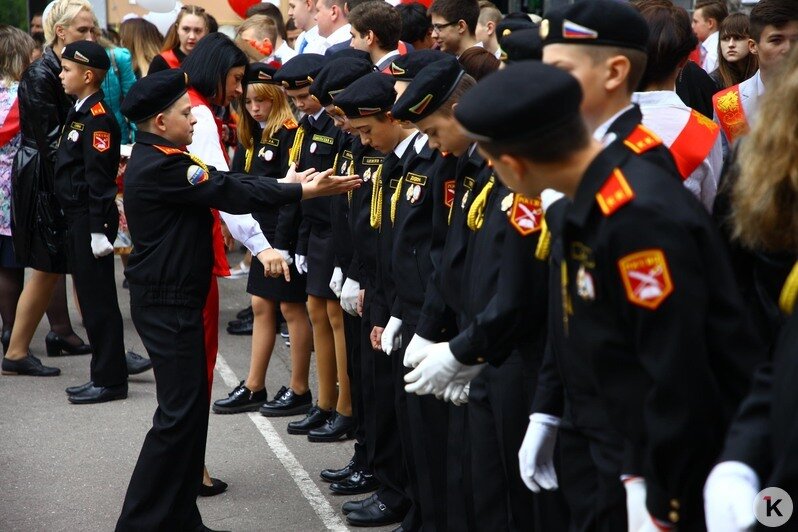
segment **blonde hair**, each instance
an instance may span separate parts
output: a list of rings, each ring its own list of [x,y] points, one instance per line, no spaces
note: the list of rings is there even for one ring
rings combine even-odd
[[[57,43],[57,36],[55,30],[56,26],[69,26],[77,15],[82,11],[86,10],[91,13],[96,22],[91,3],[87,0],[54,0],[48,8],[46,14],[46,18],[42,21],[45,37],[45,41],[46,45],[51,47]]]
[[[739,176],[732,190],[733,235],[750,248],[767,251],[798,252],[798,148],[798,120],[793,106],[784,103],[798,101],[798,48],[794,48],[760,102],[756,123],[752,130],[743,140],[738,154]]]
[[[293,117],[286,95],[280,86],[272,84],[257,83],[249,85],[255,90],[256,96],[270,100],[272,105],[267,121],[262,133],[262,139],[271,138],[282,126],[285,122]],[[246,110],[247,89],[239,99],[239,104],[242,110],[241,119],[238,125],[238,135],[241,143],[246,149],[250,149],[255,145],[254,133],[258,130],[259,125]]]
[[[136,18],[123,22],[120,27],[120,41],[122,46],[128,49],[131,53],[133,69],[142,77],[146,76],[148,73],[149,66],[154,57],[160,53],[163,42],[163,38],[155,25],[144,19]]]
[[[32,37],[23,31],[15,27],[4,24],[0,24],[0,84],[8,86],[14,82],[19,81],[24,71],[30,62],[31,55],[35,47],[35,43]]]

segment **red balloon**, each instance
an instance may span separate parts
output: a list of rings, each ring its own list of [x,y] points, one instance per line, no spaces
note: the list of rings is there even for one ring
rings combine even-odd
[[[261,3],[261,0],[228,0],[228,3],[233,10],[242,18],[246,18],[246,13],[247,9],[256,4]]]

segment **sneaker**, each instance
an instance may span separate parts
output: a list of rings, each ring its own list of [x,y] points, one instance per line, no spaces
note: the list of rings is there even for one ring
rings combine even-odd
[[[282,322],[279,328],[281,337],[285,339],[289,339],[289,334],[288,327],[286,322]]]
[[[259,411],[263,416],[270,417],[279,417],[306,414],[312,405],[312,395],[310,391],[298,396],[291,388],[282,387],[272,401],[266,403],[260,407]]]
[[[249,273],[250,267],[246,265],[242,260],[237,267],[230,270],[230,275],[226,279],[237,279],[247,277]]]
[[[258,410],[267,400],[267,393],[265,389],[255,392],[253,392],[244,385],[244,380],[239,385],[230,392],[227,398],[221,399],[214,402],[212,409],[214,413],[221,414],[231,414],[245,412],[253,412]]]

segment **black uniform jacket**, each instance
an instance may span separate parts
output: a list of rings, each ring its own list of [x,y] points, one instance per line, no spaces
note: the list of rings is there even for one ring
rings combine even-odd
[[[348,219],[353,246],[352,266],[347,270],[347,276],[353,280],[358,281],[362,289],[373,286],[377,267],[377,240],[378,232],[372,228],[370,224],[372,197],[374,177],[385,156],[371,146],[366,146],[361,143],[359,137],[353,142],[352,153],[354,164],[354,174],[359,175],[361,179],[361,186],[351,192],[347,198],[349,205],[349,215]]]
[[[449,223],[439,267],[436,267],[428,285],[422,310],[416,331],[419,336],[432,341],[445,341],[450,339],[456,334],[457,317],[464,307],[463,296],[464,273],[467,247],[471,232],[467,225],[467,216],[474,198],[478,195],[493,173],[486,160],[474,149],[459,157],[455,174],[454,193],[448,192],[447,202],[450,206]],[[447,183],[447,190],[451,190],[451,184]]]
[[[89,213],[89,228],[91,233],[106,233],[110,222],[116,222],[118,215],[115,199],[117,192],[116,179],[120,156],[120,128],[114,116],[103,103],[103,92],[99,91],[87,98],[78,111],[72,107],[67,117],[58,149],[54,183],[56,195],[65,213]],[[112,241],[111,235],[106,235]]]
[[[138,306],[157,305],[177,305],[198,308],[204,305],[209,285],[213,261],[212,238],[213,219],[210,207],[234,214],[244,214],[301,200],[302,191],[300,184],[280,184],[273,180],[248,175],[220,172],[212,168],[206,172],[179,147],[156,135],[139,131],[126,171],[125,190],[126,213],[134,247],[126,272],[130,285],[131,303]]]
[[[349,221],[349,194],[343,194],[331,197],[330,208],[331,229],[334,243],[335,261],[335,266],[341,268],[344,278],[348,277],[352,264],[353,252],[353,244]],[[338,153],[335,158],[334,175],[345,175],[354,174],[353,148],[356,142],[359,144],[359,137],[342,132]]]
[[[440,264],[446,230],[448,226],[447,181],[451,187],[454,183],[457,158],[452,156],[444,156],[426,142],[420,151],[415,150],[416,138],[409,149],[414,151],[405,168],[397,198],[393,228],[392,262],[394,283],[397,288],[396,297],[391,310],[391,315],[399,318],[411,326],[416,324],[423,305],[427,287],[436,265]]]
[[[703,519],[701,492],[706,475],[717,457],[730,419],[749,387],[755,366],[764,359],[764,350],[754,334],[735,281],[721,237],[704,209],[672,175],[637,157],[617,143],[602,151],[588,168],[565,215],[561,238],[562,254],[559,320],[553,315],[551,333],[559,347],[558,362],[565,389],[575,395],[585,390],[589,396],[597,392],[600,401],[587,401],[580,415],[605,418],[628,440],[647,483],[647,507],[655,518],[683,524]]]

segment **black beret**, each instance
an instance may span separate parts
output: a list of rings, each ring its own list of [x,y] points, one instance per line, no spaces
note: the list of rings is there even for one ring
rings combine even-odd
[[[322,54],[304,53],[296,56],[286,62],[276,73],[275,80],[282,84],[286,89],[294,90],[308,87],[325,64],[325,58]]]
[[[419,72],[393,107],[392,114],[396,119],[405,121],[416,122],[432,114],[444,103],[448,100],[465,73],[461,65],[454,56],[448,56],[425,67]]]
[[[319,102],[323,107],[333,104],[333,96],[348,86],[356,80],[374,71],[374,66],[371,61],[350,57],[340,57],[329,61],[314,79],[309,91]]]
[[[270,84],[280,84],[275,79],[277,68],[269,64],[259,62],[254,63],[250,63],[247,67],[244,82],[246,85],[263,83]]]
[[[91,41],[82,40],[68,44],[63,48],[61,59],[66,59],[85,66],[107,71],[110,67],[110,60],[104,48],[98,43]]]
[[[539,31],[536,27],[535,29],[524,29],[515,31],[510,35],[504,38],[501,45],[502,53],[502,60],[506,62],[512,62],[524,60],[541,60],[542,56],[542,41],[540,37]]]
[[[326,56],[328,60],[343,58],[352,58],[363,59],[371,62],[371,58],[369,53],[365,51],[356,49],[355,48],[347,47],[348,48],[343,48]]]
[[[390,66],[390,73],[396,80],[403,81],[410,81],[415,78],[419,71],[426,66],[436,61],[446,58],[448,54],[444,53],[439,50],[427,49],[410,52],[395,59]]]
[[[121,111],[131,122],[138,123],[154,116],[167,109],[188,91],[188,81],[187,76],[181,69],[169,69],[148,75],[135,82],[125,97],[121,106]]]
[[[647,22],[638,11],[627,2],[618,0],[592,0],[564,6],[550,11],[540,25],[540,33],[544,45],[559,43],[612,46],[647,51],[649,28]]]
[[[512,64],[486,77],[462,96],[453,114],[470,136],[478,140],[498,142],[526,139],[532,140],[541,138],[549,131],[579,115],[582,96],[580,85],[574,77],[561,69],[535,61],[524,61]]]
[[[394,81],[391,77],[379,72],[372,72],[356,80],[341,92],[334,96],[335,105],[348,117],[353,118],[365,117],[390,111],[396,98],[396,92],[394,88]]]
[[[495,33],[500,46],[503,48],[502,44],[503,40],[514,32],[519,30],[537,28],[539,24],[535,24],[526,13],[521,13],[517,12],[506,15],[496,26]]]

